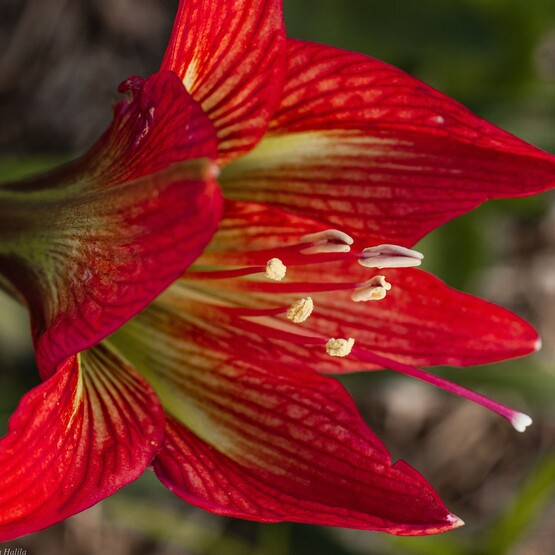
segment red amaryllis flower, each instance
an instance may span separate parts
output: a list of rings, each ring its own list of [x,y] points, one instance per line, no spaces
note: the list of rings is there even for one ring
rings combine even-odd
[[[134,77],[125,86],[135,100],[150,80],[163,80],[181,102],[211,122],[200,125],[202,139],[191,132],[191,116],[160,90],[159,132],[169,126],[174,141],[181,127],[180,147],[151,139],[155,159],[169,160],[207,156],[218,161],[225,206],[219,229],[200,257],[198,253],[213,231],[212,221],[219,215],[213,191],[180,221],[187,273],[148,308],[102,342],[92,346],[148,302],[155,293],[129,301],[108,287],[88,291],[73,273],[42,291],[39,299],[66,295],[76,300],[71,306],[86,322],[73,337],[67,326],[52,334],[52,310],[39,309],[38,280],[28,278],[33,255],[22,271],[4,273],[34,313],[39,366],[45,381],[21,400],[1,444],[0,540],[37,530],[95,503],[138,476],[150,464],[163,483],[182,498],[212,512],[267,522],[290,520],[416,535],[445,531],[460,525],[423,478],[403,461],[393,464],[385,447],[362,422],[348,394],[337,381],[322,374],[386,368],[410,374],[488,406],[523,430],[529,418],[415,367],[440,364],[469,365],[519,356],[537,349],[538,336],[527,323],[503,309],[451,289],[417,268],[423,256],[409,248],[430,230],[490,198],[527,195],[549,188],[555,180],[554,158],[483,121],[453,101],[398,70],[371,58],[320,45],[285,39],[279,0],[240,0],[232,4],[215,0],[182,0],[161,73],[143,82]],[[166,265],[140,264],[159,247],[156,240],[130,238],[121,267],[135,260],[135,284],[166,273]],[[113,307],[118,317],[88,308],[90,298]],[[121,260],[117,249],[101,258],[107,271]],[[202,150],[211,129],[217,138],[217,151]],[[112,241],[118,236],[112,226],[97,232]],[[132,119],[115,134],[127,137]],[[86,268],[93,250],[77,259]],[[122,152],[122,167],[135,168]],[[142,203],[131,197],[131,214]],[[154,128],[141,126],[147,140]],[[75,203],[88,208],[80,192]],[[47,227],[65,232],[67,224]],[[64,303],[56,314],[64,322]],[[90,157],[79,167],[86,173]],[[42,242],[31,252],[43,253]]]

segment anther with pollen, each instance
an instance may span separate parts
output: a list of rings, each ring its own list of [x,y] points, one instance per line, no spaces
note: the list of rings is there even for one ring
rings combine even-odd
[[[271,258],[267,263],[264,273],[265,277],[271,280],[277,281],[281,281],[285,277],[286,273],[286,267],[283,263],[279,258]]]
[[[387,291],[391,290],[392,286],[389,282],[386,281],[385,276],[381,275],[376,275],[363,286],[355,290],[351,295],[351,299],[356,302],[361,302],[381,300],[386,297]]]
[[[294,323],[301,323],[307,320],[311,314],[314,308],[314,305],[311,297],[307,297],[305,298],[299,299],[292,303],[285,316]]]
[[[344,357],[350,354],[353,348],[355,341],[353,338],[344,339],[342,338],[332,338],[327,341],[326,346],[326,351],[328,355],[335,357]]]

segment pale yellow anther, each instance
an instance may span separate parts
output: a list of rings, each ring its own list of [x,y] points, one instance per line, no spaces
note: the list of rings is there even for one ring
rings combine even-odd
[[[361,302],[381,300],[386,297],[387,291],[391,290],[392,287],[390,283],[386,281],[385,276],[381,275],[377,275],[368,281],[366,285],[354,291],[351,296],[351,299],[356,302]]]
[[[347,339],[337,338],[330,338],[326,344],[326,351],[328,355],[338,357],[344,357],[350,354],[354,345],[355,340],[352,338]]]
[[[388,244],[384,244],[373,247],[366,248],[362,251],[362,255],[358,262],[363,266],[371,268],[399,268],[420,266],[424,257],[420,252],[397,245]]]
[[[311,297],[299,299],[292,303],[290,307],[287,312],[286,317],[294,323],[301,323],[308,319],[312,312],[314,307]]]
[[[312,245],[300,251],[303,254],[337,253],[344,253],[349,252],[354,240],[347,234],[338,230],[331,229],[320,232],[306,235],[301,238],[301,243],[312,243]]]
[[[280,281],[285,277],[286,273],[286,267],[283,263],[279,258],[272,258],[267,262],[264,274],[265,277],[271,280]]]

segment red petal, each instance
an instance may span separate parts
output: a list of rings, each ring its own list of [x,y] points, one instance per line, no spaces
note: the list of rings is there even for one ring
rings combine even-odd
[[[186,500],[217,513],[268,522],[285,520],[380,530],[398,534],[425,534],[447,530],[461,524],[447,510],[424,479],[403,462],[392,466],[387,450],[361,419],[351,399],[339,382],[300,367],[291,368],[269,360],[243,361],[240,357],[247,351],[230,335],[227,339],[210,334],[209,314],[196,326],[196,316],[176,312],[175,303],[165,308],[158,301],[117,332],[114,339],[123,352],[149,379],[169,414],[181,423],[169,424],[164,447],[153,463],[156,473],[167,486]]]
[[[528,323],[509,311],[478,298],[450,288],[437,278],[423,271],[408,268],[397,270],[379,270],[393,286],[384,300],[354,303],[350,298],[351,291],[338,291],[313,294],[315,309],[305,327],[328,337],[354,337],[359,346],[378,354],[410,365],[421,366],[441,365],[464,366],[490,363],[526,355],[537,350],[539,339],[537,332]],[[352,263],[329,263],[325,268],[326,277],[341,276],[343,281],[350,278],[354,281],[368,279],[367,272]],[[288,271],[289,282],[321,282],[323,266],[291,267]],[[344,369],[360,369],[360,362],[346,358],[340,361]],[[322,363],[329,367],[329,359],[322,354]],[[340,372],[340,368],[336,367],[330,372]],[[265,300],[270,301],[268,293]],[[298,294],[290,298],[299,298]]]
[[[234,199],[274,203],[285,209],[347,232],[373,243],[392,243],[409,246],[436,227],[492,198],[528,195],[548,189],[555,183],[555,159],[475,116],[459,104],[417,80],[390,66],[374,59],[324,46],[296,41],[288,41],[289,66],[282,104],[271,123],[269,132],[255,150],[226,169],[221,179],[227,195]]]
[[[0,270],[21,293],[31,310],[39,365],[43,375],[50,375],[62,360],[93,345],[139,311],[181,274],[200,253],[213,234],[221,214],[221,194],[210,174],[208,162],[188,159],[215,156],[216,141],[213,129],[200,108],[187,94],[178,78],[170,72],[158,74],[141,83],[134,81],[133,101],[120,103],[116,108],[114,123],[97,145],[82,159],[47,177],[1,187],[0,202],[8,209],[0,227]]]
[[[256,420],[234,415],[235,422],[229,433],[245,449],[240,456],[228,456],[175,421],[168,420],[165,442],[154,463],[155,472],[167,487],[186,501],[217,514],[265,522],[289,521],[383,531],[401,535],[421,535],[442,532],[461,525],[446,509],[437,495],[416,471],[401,461],[392,466],[388,457],[377,453],[367,440],[369,433],[358,420],[349,422],[350,417],[338,409],[337,391],[333,391],[335,398],[331,401],[314,391],[315,385],[308,382],[304,388],[294,384],[292,397],[300,398],[308,393],[303,407],[290,400],[285,392],[280,411],[263,410],[264,394],[260,399],[261,403],[248,408],[257,411]],[[265,381],[260,391],[273,386],[287,388],[283,381],[274,384]],[[244,407],[242,399],[231,399],[240,412]],[[316,402],[322,402],[321,408],[314,411],[306,408]],[[334,410],[330,415],[324,411]]]
[[[89,179],[97,178],[101,189],[153,173],[174,163],[202,158],[215,159],[217,148],[217,141],[214,128],[200,106],[184,89],[180,81],[171,71],[161,71],[144,80],[133,76],[119,85],[118,91],[127,94],[127,99],[115,105],[113,123],[103,136],[85,156],[75,164],[75,173]],[[70,174],[68,179],[74,179],[76,174]]]
[[[285,70],[285,33],[280,0],[235,0],[232,4],[215,0],[181,0],[172,35],[161,68],[175,71],[182,79],[187,89],[202,106],[217,128],[220,141],[219,152],[220,158],[226,161],[236,157],[251,149],[261,138],[275,109],[279,104]]]
[[[26,395],[9,422],[9,431],[0,441],[2,456],[0,464],[0,542],[39,530],[87,508],[136,479],[150,462],[163,439],[164,416],[156,396],[148,385],[134,370],[103,347],[96,347],[80,356],[83,364],[80,369],[76,358],[69,359],[56,374]]]

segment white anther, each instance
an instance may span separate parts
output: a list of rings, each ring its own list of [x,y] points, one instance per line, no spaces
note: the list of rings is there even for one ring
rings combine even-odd
[[[286,317],[294,323],[301,323],[308,319],[312,312],[314,307],[311,297],[299,299],[292,303],[292,304],[287,312]]]
[[[515,429],[519,432],[523,432],[531,425],[533,421],[528,415],[521,413],[515,413],[511,419],[511,423]]]
[[[338,230],[331,229],[320,232],[306,235],[301,238],[301,243],[314,243],[311,246],[301,250],[301,254],[339,253],[345,253],[350,251],[350,247],[354,241],[350,236],[343,232]]]
[[[272,258],[267,262],[264,274],[266,278],[277,281],[281,281],[285,277],[286,273],[286,267],[283,263],[279,258]]]
[[[311,255],[312,254],[335,253],[346,253],[350,252],[350,247],[349,245],[334,243],[325,243],[320,245],[316,245],[300,250],[301,254]]]
[[[368,248],[362,250],[362,257],[357,261],[363,266],[373,268],[398,268],[419,266],[424,256],[417,251],[395,245],[386,244]]]
[[[338,357],[344,357],[350,354],[354,345],[355,340],[353,338],[345,339],[340,338],[336,339],[331,337],[326,344],[326,351],[328,355]]]
[[[386,281],[385,276],[381,275],[377,275],[367,282],[366,285],[354,291],[351,296],[351,299],[356,302],[361,302],[381,300],[385,297],[387,293],[392,287],[390,283]]]

